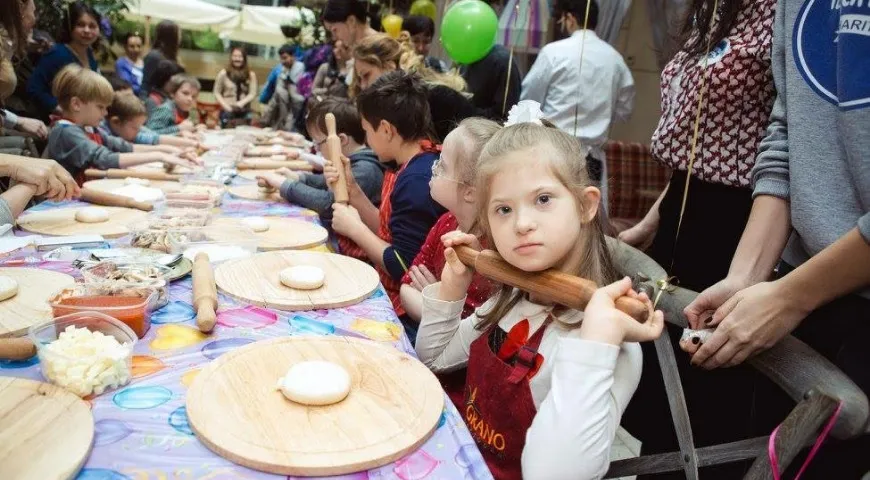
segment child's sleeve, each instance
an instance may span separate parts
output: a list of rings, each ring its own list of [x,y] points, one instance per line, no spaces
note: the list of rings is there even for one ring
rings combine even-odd
[[[378,206],[380,202],[380,197],[384,179],[383,171],[380,167],[369,162],[357,162],[351,166],[354,179],[367,198],[371,201],[373,205]]]
[[[74,126],[56,127],[57,132],[53,132],[49,139],[48,156],[56,161],[72,173],[91,167],[101,169],[119,168],[119,160],[120,154],[113,151],[90,140],[82,129]]]
[[[147,121],[146,126],[154,132],[161,135],[169,135],[178,133],[180,131],[179,127],[175,124],[175,116],[171,102],[167,102],[153,110]]]
[[[526,435],[526,443],[521,458],[523,478],[556,480],[595,479],[604,477],[610,462],[610,450],[623,413],[638,384],[642,369],[642,356],[639,345],[634,343],[618,346],[576,338],[564,337],[558,340],[552,359],[544,360],[555,362],[549,392],[539,406],[538,411]]]
[[[285,180],[280,187],[280,195],[289,202],[312,210],[316,212],[322,217],[331,218],[332,214],[332,206],[334,202],[334,196],[331,191],[310,186],[299,181]]]
[[[323,174],[304,173],[300,173],[300,177],[299,182],[311,187],[325,190],[329,188]]]
[[[134,143],[142,145],[160,145],[160,135],[154,132],[147,127],[143,126],[139,130],[135,139],[134,138]]]
[[[415,348],[419,359],[431,370],[436,373],[456,371],[467,366],[472,342],[484,333],[476,328],[479,321],[476,313],[462,320],[461,316],[465,303],[465,298],[452,302],[442,301],[438,297],[441,282],[427,286],[422,292],[423,300],[422,315],[417,334]]]
[[[111,135],[106,134],[104,131],[100,130],[100,134],[103,138],[104,145],[110,150],[114,152],[121,153],[129,153],[133,152],[133,145],[119,137]]]
[[[389,227],[392,234],[392,244],[384,250],[383,259],[386,270],[394,280],[400,281],[408,267],[419,252],[431,228],[446,210],[432,200],[429,191],[429,182],[430,176],[421,174],[406,174],[398,179],[391,197],[392,211],[389,223]]]

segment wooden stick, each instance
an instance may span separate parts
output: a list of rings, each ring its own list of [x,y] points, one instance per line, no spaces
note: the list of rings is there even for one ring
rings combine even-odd
[[[87,178],[108,178],[113,179],[136,178],[161,181],[179,181],[183,175],[171,174],[159,171],[149,172],[151,171],[138,171],[123,169],[109,169],[105,170],[91,169],[87,169],[84,173]]]
[[[336,120],[332,113],[325,114],[325,121],[327,129],[326,152],[326,159],[331,162],[338,172],[338,180],[333,187],[335,202],[347,204],[349,201],[344,164],[342,160],[341,146],[341,142],[336,132]]]
[[[81,188],[81,200],[94,204],[108,206],[112,206],[130,208],[146,211],[153,211],[153,204],[146,202],[140,202],[128,197],[107,192],[86,188]]]
[[[192,271],[193,281],[193,306],[197,313],[196,323],[201,332],[208,333],[212,331],[216,322],[216,312],[218,305],[216,287],[213,270],[209,260],[208,253],[201,252],[196,255]]]
[[[30,358],[36,354],[36,346],[26,337],[20,337],[18,338],[0,338],[0,359],[7,360],[25,360]]]
[[[476,270],[479,274],[494,280],[523,290],[545,300],[554,302],[575,309],[584,310],[597,287],[595,282],[551,269],[541,272],[531,273],[523,271],[511,265],[500,257],[498,253],[490,250],[477,251],[467,246],[454,247],[460,262]],[[643,302],[629,297],[621,297],[615,302],[617,309],[626,313],[641,322],[646,322],[650,312]]]
[[[236,168],[239,170],[251,170],[287,168],[291,170],[308,171],[312,171],[313,169],[309,163],[305,161],[284,161],[262,160],[258,160],[254,162],[241,161],[236,164]]]

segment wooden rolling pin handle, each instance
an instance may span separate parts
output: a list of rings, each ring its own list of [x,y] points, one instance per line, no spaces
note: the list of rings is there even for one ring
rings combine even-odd
[[[150,203],[137,201],[131,198],[102,191],[86,188],[81,189],[81,200],[91,203],[100,205],[132,208],[145,211],[152,211],[154,206]]]
[[[460,262],[474,269],[480,274],[501,283],[513,286],[546,300],[572,308],[581,310],[585,308],[597,288],[596,284],[590,280],[581,278],[551,269],[543,272],[533,273],[525,272],[509,264],[495,252],[486,250],[479,252],[467,246],[454,247]],[[617,309],[626,313],[640,322],[646,322],[650,312],[644,303],[636,299],[624,296],[614,302]]]
[[[0,359],[5,360],[25,360],[33,357],[36,353],[36,348],[29,338],[23,337],[17,338],[0,338]]]
[[[140,171],[121,169],[111,169],[105,170],[91,169],[87,169],[84,173],[86,177],[93,178],[107,178],[114,179],[137,178],[160,181],[177,181],[181,179],[181,175],[175,174],[169,174],[162,171]]]
[[[196,255],[192,271],[193,277],[193,305],[197,312],[197,316],[196,320],[197,326],[201,332],[208,333],[212,331],[216,322],[216,312],[218,305],[216,288],[213,271],[209,260],[208,253],[201,252]]]
[[[327,158],[337,170],[338,175],[338,179],[334,186],[334,192],[335,202],[345,204],[349,203],[349,197],[345,167],[342,159],[341,142],[337,134],[335,116],[331,113],[325,114],[325,121],[327,129]]]
[[[90,178],[108,178],[108,173],[106,170],[92,169],[86,169],[84,173],[85,177]]]

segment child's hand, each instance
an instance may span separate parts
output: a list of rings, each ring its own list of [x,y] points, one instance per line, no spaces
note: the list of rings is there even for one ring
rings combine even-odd
[[[411,279],[411,285],[415,290],[421,291],[430,284],[438,283],[438,279],[431,273],[425,265],[420,264],[411,267],[409,270],[409,275]]]
[[[352,238],[356,230],[360,227],[366,228],[361,219],[358,212],[354,207],[339,203],[333,203],[333,210],[332,226],[334,231],[345,236]]]
[[[659,337],[662,332],[664,323],[662,311],[655,311],[645,323],[641,323],[623,312],[615,308],[615,300],[622,296],[628,296],[643,301],[651,310],[652,304],[645,293],[639,294],[632,290],[630,278],[626,277],[621,280],[596,290],[585,310],[580,331],[580,338],[616,345],[620,345],[624,342],[637,342],[650,341]]]
[[[179,155],[182,151],[182,149],[174,146],[168,145],[156,145],[155,147],[157,151],[168,154],[173,155]]]
[[[288,150],[286,154],[287,160],[295,160],[299,159],[300,155],[300,151],[293,149],[295,150]]]
[[[192,140],[199,141],[201,140],[200,135],[192,131],[185,130],[181,130],[179,134],[180,137],[183,138]],[[181,125],[179,125],[179,128],[181,128]]]
[[[192,132],[196,129],[195,128],[194,124],[188,119],[181,122],[178,126],[179,130],[182,132]]]
[[[277,173],[263,173],[265,174],[255,176],[259,186],[264,183],[269,185],[268,186],[272,188],[279,189],[283,183],[287,178]]]
[[[294,171],[284,167],[277,169],[275,173],[283,176],[287,179],[293,181],[297,181],[301,178],[299,172]]]
[[[342,155],[341,158],[345,172],[346,182],[349,194],[359,189],[352,172],[349,159]],[[331,161],[327,160],[324,165],[323,172],[326,181],[330,188],[333,188],[338,180],[338,172],[337,167],[333,165]]]
[[[446,234],[442,238],[442,243],[445,247],[444,253],[446,262],[441,275],[441,285],[439,295],[440,299],[446,301],[455,301],[462,300],[466,295],[467,291],[471,284],[473,272],[459,260],[454,248],[461,245],[472,246],[479,246],[479,242],[475,236],[457,230]]]
[[[200,133],[204,132],[208,130],[208,126],[205,124],[199,124],[195,126],[195,131]]]
[[[197,163],[178,156],[162,153],[159,161],[165,165],[177,166],[186,167],[197,166]]]

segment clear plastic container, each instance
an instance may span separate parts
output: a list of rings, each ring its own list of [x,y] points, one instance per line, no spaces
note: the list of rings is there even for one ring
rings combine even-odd
[[[100,283],[98,284],[81,284],[63,290],[49,300],[55,318],[70,314],[86,312],[97,312],[111,317],[125,324],[141,339],[151,327],[151,313],[158,307],[159,291],[155,288],[130,285]]]
[[[100,394],[128,383],[132,377],[132,358],[137,339],[136,334],[125,324],[105,314],[92,311],[83,311],[57,317],[50,321],[29,327],[28,336],[36,347],[43,376],[50,382],[67,389],[80,396],[85,397],[91,394]],[[92,332],[99,332],[107,336],[114,337],[124,348],[106,352],[88,351],[81,351],[76,354],[60,353],[52,345],[68,327],[85,328]],[[99,372],[99,375],[87,375]]]
[[[208,252],[211,263],[218,263],[228,260],[248,257],[256,253],[260,241],[251,230],[239,226],[231,227],[208,226],[200,229],[192,229],[174,230],[169,232],[168,239],[171,254],[181,253],[192,262],[198,252]]]
[[[168,281],[171,275],[172,269],[163,265],[152,262],[127,262],[115,260],[107,260],[82,268],[81,271],[85,284],[102,286],[112,291],[119,291],[134,288],[152,288],[156,290],[158,295],[155,301],[154,309],[162,308],[169,302]]]
[[[199,209],[211,212],[211,210],[215,208],[215,203],[211,200],[199,200],[180,198],[167,198],[163,204],[167,208]]]
[[[178,208],[163,208],[150,213],[144,220],[140,220],[128,225],[128,229],[132,232],[147,230],[163,230],[204,227],[211,220],[212,214],[210,210],[202,209]]]

